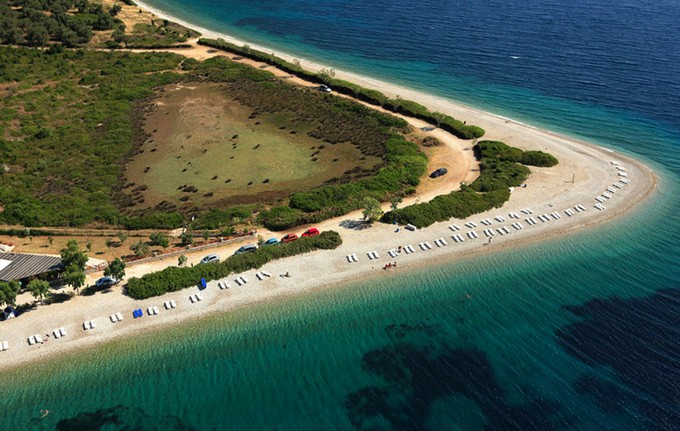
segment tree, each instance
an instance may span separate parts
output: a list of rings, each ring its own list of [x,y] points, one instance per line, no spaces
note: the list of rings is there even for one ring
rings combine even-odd
[[[127,234],[123,232],[119,232],[117,235],[117,236],[121,245],[125,242],[128,237],[128,235]]]
[[[16,280],[12,280],[8,282],[0,282],[0,304],[5,305],[14,305],[18,294],[21,288],[21,284]]]
[[[27,32],[26,37],[27,42],[29,46],[37,46],[35,47],[43,46],[47,43],[49,39],[49,35],[46,29],[38,24],[37,24],[30,27]]]
[[[178,266],[181,267],[185,266],[187,262],[187,257],[184,255],[180,255],[178,259]]]
[[[108,12],[110,16],[114,17],[118,15],[118,14],[122,9],[122,7],[120,5],[116,4],[110,8]]]
[[[202,233],[202,239],[203,237],[204,241],[207,241],[209,237],[209,235],[210,235],[208,230],[204,230]]]
[[[28,283],[27,289],[32,295],[35,298],[40,298],[40,301],[42,304],[44,296],[49,292],[50,284],[46,280],[35,279]]]
[[[77,242],[74,240],[69,240],[67,243],[67,247],[61,250],[61,257],[63,266],[68,269],[71,266],[73,266],[80,271],[84,271],[88,258],[85,253],[79,250]]]
[[[131,250],[138,256],[143,256],[149,254],[150,250],[150,246],[146,243],[140,240],[136,243],[131,246],[130,247],[130,251]]]
[[[398,207],[399,204],[403,201],[403,197],[399,196],[396,196],[391,199],[390,204],[391,211],[396,211]]]
[[[193,238],[193,234],[185,232],[181,234],[180,239],[182,243],[183,244],[187,245],[191,245],[192,244],[194,240]]]
[[[320,70],[319,74],[318,74],[323,81],[328,82],[335,76],[335,70],[332,68],[324,68]]]
[[[150,235],[150,239],[151,245],[155,245],[163,247],[164,249],[168,247],[170,242],[168,237],[164,235],[161,233],[153,233]]]
[[[112,277],[118,280],[122,280],[125,276],[125,270],[126,264],[119,258],[115,258],[104,271],[104,275]]]
[[[365,197],[362,204],[364,208],[363,215],[365,223],[372,223],[380,218],[382,214],[380,203],[377,199],[369,197]]]
[[[84,285],[86,276],[84,271],[80,269],[75,265],[71,265],[66,268],[63,274],[63,279],[65,284],[73,287],[76,291]]]

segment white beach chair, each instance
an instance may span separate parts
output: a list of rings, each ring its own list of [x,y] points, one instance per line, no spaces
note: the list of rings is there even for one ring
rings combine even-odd
[[[495,219],[496,220],[499,222],[505,222],[506,219],[502,216],[498,215],[500,216],[496,216]]]
[[[8,341],[3,341],[2,344],[2,350],[5,351],[9,349],[9,346]]]
[[[159,310],[157,306],[155,306],[153,307],[154,315],[158,315],[159,314]]]
[[[147,313],[149,316],[153,315],[153,309],[150,305],[147,309]]]
[[[116,312],[116,317],[118,321],[122,321],[123,320],[123,316],[119,311],[117,314]]]
[[[88,323],[90,323],[90,329],[94,329],[96,328],[96,324],[95,320],[92,320]]]
[[[167,310],[171,308],[170,302],[169,301],[165,301],[164,304],[164,306],[166,309]]]
[[[28,344],[31,345],[35,344],[35,337],[36,336],[32,335],[28,337]]]
[[[630,180],[628,179],[623,178],[625,179],[620,179],[620,182],[627,185],[628,184],[630,184]]]
[[[264,278],[261,273],[257,272],[259,273],[256,273],[256,278],[260,281],[264,279]]]
[[[53,330],[53,335],[55,339],[57,339],[61,336],[59,331],[60,330],[57,329]]]
[[[37,343],[41,343],[42,345],[43,341],[43,340],[40,334],[36,334],[35,337],[36,344]]]
[[[112,323],[116,323],[117,321],[117,316],[115,314],[111,314],[113,315],[110,315],[110,319]]]
[[[60,328],[59,330],[61,337],[67,336],[66,335],[66,331],[64,327]]]
[[[90,329],[90,323],[91,322],[87,321],[83,323],[83,329],[86,330]]]
[[[171,307],[174,309],[175,307],[176,309],[176,301],[174,300],[170,300]]]
[[[455,225],[450,225],[449,228],[452,232],[454,232],[460,229],[457,225],[453,224]]]

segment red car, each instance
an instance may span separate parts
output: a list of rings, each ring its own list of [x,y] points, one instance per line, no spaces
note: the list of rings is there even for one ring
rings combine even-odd
[[[310,228],[302,234],[302,237],[312,237],[320,234],[319,230],[316,228]]]
[[[281,239],[282,244],[283,243],[288,243],[294,241],[298,239],[298,235],[294,233],[290,233],[286,235]]]

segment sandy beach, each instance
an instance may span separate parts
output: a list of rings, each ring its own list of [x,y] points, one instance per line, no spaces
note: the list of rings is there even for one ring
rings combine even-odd
[[[273,262],[260,269],[228,276],[229,289],[218,289],[218,281],[209,282],[201,302],[191,303],[189,296],[199,292],[196,287],[146,300],[136,301],[123,295],[121,286],[115,287],[112,292],[76,297],[64,303],[38,307],[20,317],[3,323],[0,341],[8,341],[9,349],[1,353],[1,370],[73,350],[98,345],[114,338],[125,337],[214,313],[222,313],[254,303],[326,288],[340,289],[347,283],[385,275],[384,264],[397,262],[397,268],[390,270],[390,274],[543,240],[603,223],[625,214],[641,203],[656,187],[656,176],[647,166],[622,154],[490,113],[479,111],[448,100],[358,75],[337,70],[335,76],[388,94],[416,101],[430,108],[484,128],[486,133],[483,139],[498,140],[525,150],[541,150],[553,154],[561,162],[553,168],[533,168],[524,188],[516,188],[504,207],[463,220],[451,220],[412,232],[402,228],[377,223],[369,227],[362,226],[360,211],[315,225],[321,230],[335,229],[342,235],[343,245],[334,251],[319,251]],[[438,183],[424,182],[417,195],[402,204],[426,201],[437,195],[455,190],[461,181],[475,179],[471,142],[460,140],[440,130],[431,133],[443,142],[455,169]],[[177,256],[130,266],[126,270],[128,278],[177,264]],[[243,42],[196,27],[137,3],[159,16],[199,30],[207,37],[220,38],[239,45]],[[196,45],[192,48],[176,50],[180,54],[200,59],[224,54]],[[224,259],[231,255],[243,242],[209,250]],[[39,333],[47,342],[30,346],[26,338]],[[207,252],[198,251],[187,255],[190,264],[196,264]],[[301,65],[310,70],[319,70],[325,66],[301,60]],[[108,316],[119,311],[124,316],[123,322],[112,323]],[[64,327],[67,335],[55,340],[52,330]],[[96,320],[96,329],[83,330],[83,321]],[[244,276],[249,282],[240,287],[233,281],[238,274]],[[141,319],[133,319],[132,310],[140,308],[146,313]],[[175,299],[178,308],[166,310],[163,303]],[[149,316],[145,311],[152,306],[158,307],[159,315]],[[388,250],[403,248],[396,257],[388,256]],[[263,270],[272,275],[259,280],[256,274]],[[350,263],[346,257],[355,253],[359,262]],[[279,235],[260,230],[259,234],[266,238]],[[483,230],[492,230],[494,234],[490,243]],[[369,259],[367,252],[378,251],[378,259]],[[425,126],[412,119],[408,119],[415,128]],[[402,250],[410,244],[415,251],[410,254]],[[278,56],[292,61],[292,56],[277,52]],[[435,246],[437,239],[444,239],[447,245]],[[288,79],[301,85],[312,85],[297,79]],[[605,209],[596,209],[597,196]],[[280,76],[284,73],[268,67],[270,71]],[[474,231],[479,238],[470,237],[469,231]],[[88,283],[101,275],[92,274]],[[428,242],[432,249],[418,245]],[[481,223],[487,219],[492,223],[487,226]],[[520,223],[521,228],[513,227],[512,223]],[[585,211],[574,209],[581,204]],[[548,221],[538,219],[545,214]],[[454,223],[460,230],[450,228]],[[270,50],[252,45],[255,49]]]

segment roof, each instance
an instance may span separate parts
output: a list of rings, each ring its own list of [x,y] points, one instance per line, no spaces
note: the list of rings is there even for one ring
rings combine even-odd
[[[6,253],[0,253],[0,281],[20,280],[32,276],[44,273],[55,269],[59,269],[61,262],[61,256],[30,254]]]

